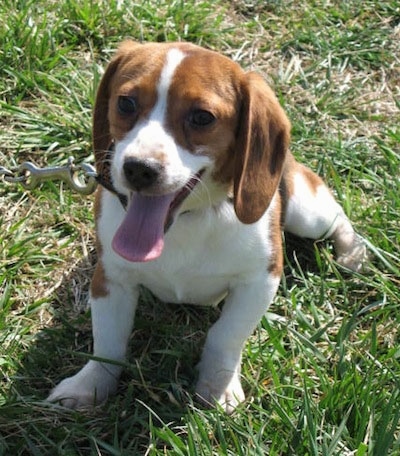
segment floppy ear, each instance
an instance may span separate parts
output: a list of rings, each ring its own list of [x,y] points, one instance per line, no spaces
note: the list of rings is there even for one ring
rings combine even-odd
[[[261,217],[268,207],[276,191],[280,181],[290,137],[290,124],[283,110],[271,89],[261,77],[254,73],[247,73],[242,83],[242,94],[243,98],[235,151],[234,168],[234,205],[237,216],[241,222],[248,224],[256,222]]]
[[[108,65],[98,87],[97,92],[93,115],[93,144],[97,173],[101,176],[110,167],[103,167],[108,159],[108,152],[112,142],[112,138],[110,133],[109,114],[109,100],[111,93],[110,89],[113,77],[117,69],[124,57],[134,50],[140,44],[127,40],[120,45],[116,54]]]
[[[110,83],[115,73],[121,59],[119,58],[114,58],[108,65],[99,85],[96,98],[93,115],[93,144],[96,167],[98,174],[102,176],[104,166],[107,160],[108,151],[110,147],[112,140],[110,133],[110,129],[108,115],[110,91]]]

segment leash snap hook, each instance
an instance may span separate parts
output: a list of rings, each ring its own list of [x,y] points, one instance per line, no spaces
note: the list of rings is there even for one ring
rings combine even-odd
[[[72,189],[81,194],[86,195],[93,193],[97,186],[96,176],[97,174],[95,168],[88,164],[75,165],[73,157],[70,157],[66,165],[41,168],[30,162],[24,162],[19,166],[16,174],[12,176],[4,171],[5,179],[9,182],[16,182],[21,184],[25,189],[30,190],[34,189],[42,182],[52,180],[60,180],[66,183]]]
[[[6,182],[13,178],[14,177],[14,173],[10,170],[7,168],[3,166],[0,166],[0,178],[3,178]]]
[[[83,195],[88,195],[94,192],[97,186],[97,179],[96,181],[97,174],[96,170],[91,164],[83,163],[77,166],[75,165],[72,157],[70,157],[68,163],[68,181],[66,181],[70,188]]]
[[[26,189],[30,190],[35,188],[39,184],[40,180],[38,175],[41,170],[32,163],[30,162],[23,162],[12,175],[7,175],[5,178],[6,181],[10,183],[18,183],[22,185]]]

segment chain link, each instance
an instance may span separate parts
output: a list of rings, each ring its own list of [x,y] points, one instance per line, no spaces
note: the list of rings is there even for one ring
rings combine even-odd
[[[6,168],[2,166],[0,166],[0,177],[3,177],[4,179],[9,178],[13,176],[13,172]]]
[[[96,178],[97,174],[95,169],[92,165],[83,163],[79,165],[75,165],[73,157],[70,157],[66,165],[62,166],[53,166],[42,168],[38,167],[31,162],[24,162],[17,167],[14,172],[4,167],[0,166],[0,178],[9,183],[18,183],[26,189],[31,190],[35,188],[42,182],[52,180],[60,180],[64,182],[73,190],[84,195],[89,195],[95,191],[97,184]]]

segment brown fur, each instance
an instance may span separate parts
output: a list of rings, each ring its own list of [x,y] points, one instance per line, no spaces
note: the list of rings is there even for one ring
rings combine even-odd
[[[270,244],[272,247],[272,254],[269,261],[268,269],[268,273],[281,278],[283,270],[283,255],[282,236],[281,213],[283,204],[281,195],[277,192],[274,202],[276,206],[274,209],[271,220],[269,238],[270,236]]]
[[[311,189],[314,195],[319,187],[324,184],[321,178],[307,167],[296,161],[292,154],[290,152],[287,157],[282,178],[282,184],[284,187],[284,193],[286,197],[285,199],[288,199],[292,197],[294,193],[294,175],[299,173],[304,176]]]
[[[100,256],[92,278],[91,285],[91,294],[94,299],[100,298],[107,297],[109,293],[107,286],[107,280],[103,264]]]
[[[103,255],[103,248],[97,236],[96,243],[96,250],[98,259],[94,274],[92,278],[91,285],[91,293],[94,298],[99,298],[108,296],[107,280],[103,264],[101,259]],[[96,193],[94,208],[95,218],[96,226],[97,222],[101,215],[101,202],[103,189],[99,187]]]
[[[234,151],[235,133],[239,120],[240,110],[240,89],[238,81],[243,73],[242,69],[232,61],[216,53],[193,47],[186,48],[186,45],[183,49],[187,54],[182,65],[176,69],[169,93],[168,129],[178,144],[190,151],[194,151],[197,146],[204,146],[203,154],[211,156],[215,164],[214,179],[225,184],[232,179],[233,174],[226,171],[233,168],[229,164],[232,160]],[[189,127],[187,117],[193,109],[202,109],[210,112],[218,119],[216,124],[197,130]],[[208,79],[207,74],[213,74],[213,84]]]
[[[290,123],[272,91],[260,76],[253,73],[248,73],[243,84],[243,104],[235,154],[234,195],[235,210],[239,220],[245,223],[254,223],[261,217],[268,207],[278,187],[281,177],[286,155],[288,150],[290,137]]]
[[[133,126],[136,121],[135,117],[119,115],[117,108],[117,101],[119,96],[136,96],[139,92],[138,87],[140,87],[140,97],[138,101],[141,112],[145,114],[151,110],[156,101],[156,92],[155,88],[160,74],[163,59],[165,52],[160,52],[159,47],[153,43],[147,46],[159,54],[159,64],[155,64],[154,59],[147,59],[143,52],[136,52],[141,45],[130,41],[124,43],[119,47],[118,51],[107,67],[98,89],[93,116],[93,141],[97,172],[102,174],[109,147],[113,139],[121,140],[124,136]],[[153,73],[153,77],[149,78],[149,72]]]
[[[139,118],[145,118],[156,102],[156,87],[168,50],[174,47],[182,50],[186,55],[183,64],[177,68],[168,96],[168,128],[178,144],[193,152],[197,146],[204,146],[203,154],[212,156],[215,164],[213,179],[229,187],[233,186],[235,212],[242,223],[255,223],[268,207],[280,181],[290,136],[290,124],[272,91],[262,78],[254,73],[245,73],[238,64],[221,55],[186,43],[156,44],[139,45],[130,41],[122,44],[106,71],[100,84],[94,112],[94,127],[93,131],[95,155],[98,171],[103,172],[107,149],[112,139],[121,140]],[[188,128],[187,117],[192,109],[203,109],[211,112],[218,120],[218,125],[200,129]],[[138,113],[130,117],[119,114],[116,105],[119,95],[133,96],[137,99]],[[207,74],[213,74],[211,89]],[[147,53],[151,53],[152,59],[147,59]]]

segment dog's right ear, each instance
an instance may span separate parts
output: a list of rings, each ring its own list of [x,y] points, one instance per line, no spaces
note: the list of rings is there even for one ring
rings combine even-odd
[[[139,44],[132,41],[125,41],[120,45],[116,54],[108,65],[98,87],[97,92],[93,115],[93,145],[96,167],[98,174],[103,174],[103,168],[108,158],[108,152],[113,139],[110,134],[109,113],[109,101],[111,93],[111,87],[114,76],[119,66],[126,56],[130,54]]]
[[[122,57],[117,55],[108,65],[98,87],[97,92],[93,115],[93,128],[92,132],[93,136],[93,145],[96,168],[99,175],[103,175],[103,167],[107,159],[108,151],[110,147],[112,140],[110,132],[110,127],[108,115],[109,108],[110,86],[114,75],[120,63]]]

